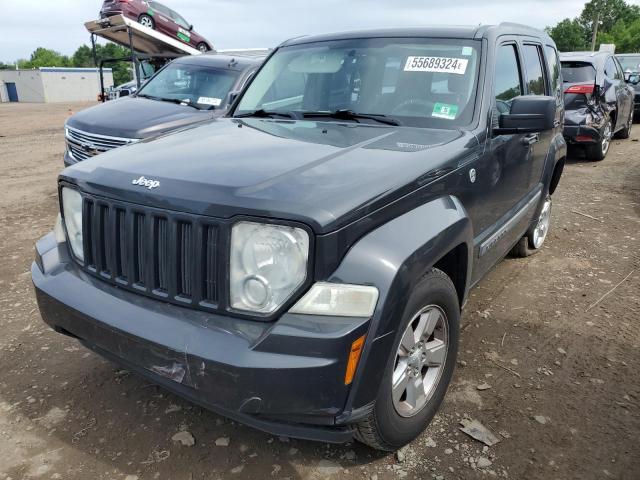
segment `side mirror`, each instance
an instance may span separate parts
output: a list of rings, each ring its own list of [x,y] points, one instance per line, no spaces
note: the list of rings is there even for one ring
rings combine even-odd
[[[120,97],[122,97],[129,96],[130,92],[128,89],[124,89],[120,91]]]
[[[499,135],[529,133],[536,133],[553,129],[556,117],[556,112],[557,106],[555,97],[545,96],[532,96],[518,96],[512,100],[509,113],[504,113],[499,116],[499,127],[494,129],[494,133]]]
[[[190,25],[189,26],[189,31],[193,31],[194,26],[192,24]]]
[[[626,82],[631,84],[633,85],[638,85],[636,84],[640,83],[640,75],[638,74],[629,74],[627,78],[626,77]]]

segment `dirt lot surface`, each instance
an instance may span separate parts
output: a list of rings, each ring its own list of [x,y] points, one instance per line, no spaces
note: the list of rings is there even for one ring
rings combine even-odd
[[[516,479],[640,479],[640,153],[640,126],[630,140],[615,142],[605,162],[592,163],[578,157],[570,159],[555,199],[551,233],[542,252],[525,260],[505,259],[473,292],[464,312],[461,351],[455,377],[441,412],[423,435],[399,454],[378,454],[358,444],[332,446],[269,436],[200,409],[93,355],[73,341],[44,327],[37,310],[29,274],[34,242],[51,229],[56,213],[56,174],[61,170],[64,145],[62,127],[67,115],[88,105],[0,105],[0,313],[0,480],[31,478],[56,479],[155,479],[184,480],[236,478],[313,479],[470,479],[494,477]],[[464,417],[474,418],[497,434],[501,442],[489,448],[458,430]],[[184,445],[171,439],[180,431],[188,444],[192,436],[196,444]]]

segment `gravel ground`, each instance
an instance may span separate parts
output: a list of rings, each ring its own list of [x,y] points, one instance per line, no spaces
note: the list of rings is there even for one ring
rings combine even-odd
[[[37,310],[29,274],[34,242],[51,228],[57,210],[55,178],[62,166],[64,119],[71,113],[88,105],[0,105],[0,206],[0,367],[0,480],[31,478],[56,479],[153,479],[186,480],[231,478],[320,479],[471,479],[493,477],[516,479],[640,479],[640,185],[640,126],[629,140],[615,142],[605,162],[591,163],[576,155],[570,159],[555,197],[551,232],[542,252],[528,259],[505,259],[473,291],[463,316],[463,329],[458,368],[441,412],[421,437],[397,454],[378,454],[358,444],[336,446],[272,437],[200,409],[112,365],[44,326]],[[460,431],[461,421],[475,419],[495,433],[500,442],[489,448]]]

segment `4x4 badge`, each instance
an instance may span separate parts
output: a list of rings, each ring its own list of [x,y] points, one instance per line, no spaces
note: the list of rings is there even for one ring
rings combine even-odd
[[[156,188],[160,186],[160,182],[156,180],[153,180],[147,179],[143,176],[141,176],[141,177],[132,181],[132,184],[145,187],[151,190]]]

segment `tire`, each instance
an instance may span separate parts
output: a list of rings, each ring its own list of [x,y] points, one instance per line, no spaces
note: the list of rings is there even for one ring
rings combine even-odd
[[[629,117],[628,121],[624,128],[619,131],[616,135],[616,138],[623,139],[627,139],[630,137],[634,119],[634,116],[632,112]]]
[[[610,118],[607,118],[602,130],[601,140],[597,143],[586,147],[586,155],[588,159],[596,161],[600,161],[604,159],[609,151],[612,135],[612,123]]]
[[[522,258],[532,255],[540,251],[547,236],[549,230],[552,206],[551,196],[547,195],[540,214],[537,221],[523,237],[517,243],[510,252],[511,256]]]
[[[138,23],[149,28],[154,29],[155,29],[155,22],[153,18],[150,15],[146,14],[141,14],[138,19]]]
[[[356,425],[355,439],[375,449],[386,451],[394,451],[415,439],[429,424],[442,403],[454,370],[458,350],[460,319],[460,308],[457,292],[450,278],[444,272],[433,268],[420,281],[412,291],[403,314],[372,411]],[[424,345],[408,356],[406,347],[408,339],[414,339],[417,331],[424,331]],[[406,387],[393,388],[393,377],[406,379],[408,383],[396,382]],[[419,388],[415,389],[418,380],[416,370],[424,381]],[[422,392],[418,397],[410,396],[409,391],[413,386],[413,393]],[[411,409],[411,403],[415,403],[416,408]],[[428,332],[434,326],[433,333]]]
[[[198,44],[196,48],[197,48],[200,52],[205,53],[211,50],[210,49],[208,45],[206,43],[202,42]]]

